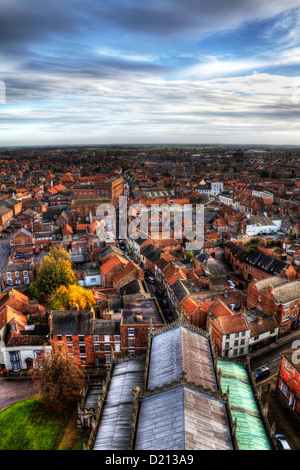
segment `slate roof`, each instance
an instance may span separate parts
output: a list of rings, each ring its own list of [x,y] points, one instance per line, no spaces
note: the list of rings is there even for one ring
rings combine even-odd
[[[2,272],[11,272],[20,271],[18,272],[25,271],[32,271],[33,269],[33,263],[30,261],[27,261],[23,262],[16,262],[18,263],[9,262],[2,270]]]
[[[69,311],[64,311],[52,310],[51,313],[52,318],[51,325],[51,334],[56,335],[86,335],[91,334],[90,317],[90,312],[73,310]]]
[[[150,261],[154,263],[160,259],[161,254],[164,251],[159,248],[156,248],[153,244],[149,244],[141,251],[141,255],[148,259]]]
[[[240,245],[236,243],[231,242],[227,242],[229,243],[226,243],[225,247],[230,249],[231,253],[233,254],[235,258],[241,262],[244,262],[249,252],[247,249]]]
[[[250,250],[250,251],[244,260],[245,263],[254,267],[259,270],[267,273],[273,275],[282,273],[284,269],[288,269],[291,265],[289,263],[282,261],[254,250]]]

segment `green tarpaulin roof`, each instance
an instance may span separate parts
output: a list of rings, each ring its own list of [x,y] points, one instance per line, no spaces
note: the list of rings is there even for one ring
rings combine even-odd
[[[271,450],[271,446],[263,424],[248,375],[246,367],[229,361],[221,360],[217,360],[217,366],[221,373],[221,388],[223,393],[226,393],[229,386],[229,403],[233,422],[237,420],[236,436],[238,444],[239,450]]]

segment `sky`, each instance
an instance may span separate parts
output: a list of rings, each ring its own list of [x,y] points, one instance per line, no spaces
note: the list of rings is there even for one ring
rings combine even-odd
[[[300,0],[127,0],[0,0],[0,146],[38,145],[135,144],[151,143],[165,144],[199,144],[203,143],[300,145]]]

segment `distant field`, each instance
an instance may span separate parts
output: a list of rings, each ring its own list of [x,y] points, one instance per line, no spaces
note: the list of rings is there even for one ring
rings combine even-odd
[[[13,405],[0,412],[0,427],[1,431],[0,440],[0,450],[72,450],[81,449],[80,432],[76,426],[76,420],[74,424],[72,418],[74,411],[67,413],[62,413],[56,416],[51,413],[47,412],[41,403],[36,397]]]

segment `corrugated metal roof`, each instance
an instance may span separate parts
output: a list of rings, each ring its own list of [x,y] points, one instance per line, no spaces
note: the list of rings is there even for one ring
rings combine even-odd
[[[144,379],[145,358],[134,358],[126,361],[115,363],[108,393],[104,407],[102,417],[95,442],[93,450],[128,450],[130,443],[132,428],[132,388],[135,386],[142,388]]]
[[[135,450],[232,450],[232,445],[230,431],[227,419],[226,408],[223,402],[183,386],[175,388],[141,400],[135,445]]]
[[[236,436],[238,444],[239,450],[271,450],[270,442],[265,429],[263,423],[257,404],[249,378],[246,367],[229,361],[222,360],[218,360],[217,365],[221,372],[221,389],[223,393],[226,393],[229,386],[229,403],[233,421],[237,420]]]

